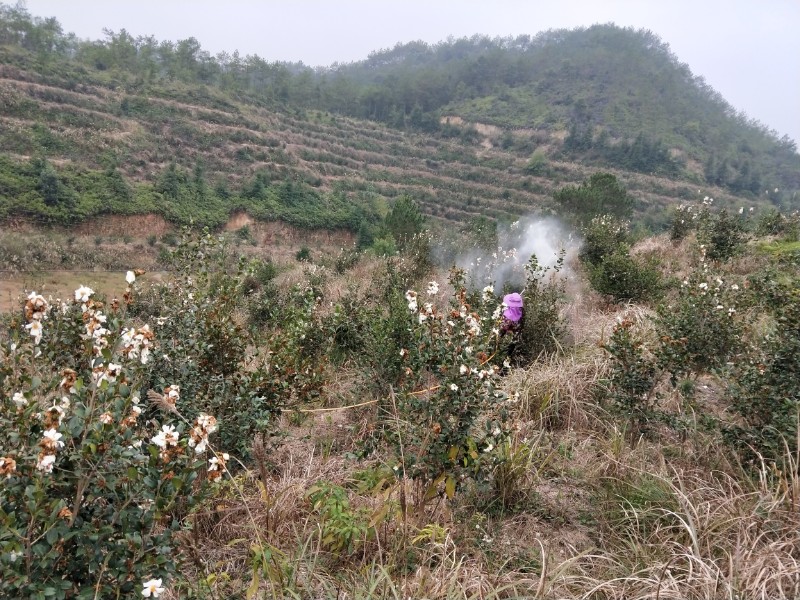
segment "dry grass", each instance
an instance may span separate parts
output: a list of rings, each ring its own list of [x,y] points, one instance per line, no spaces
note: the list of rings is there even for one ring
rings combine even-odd
[[[755,477],[741,470],[715,436],[694,431],[688,441],[663,430],[660,440],[631,440],[596,403],[595,394],[609,370],[607,356],[598,346],[621,318],[633,319],[645,340],[654,337],[651,310],[638,306],[602,306],[576,282],[570,293],[572,301],[566,311],[575,346],[572,352],[547,358],[509,373],[503,382],[516,428],[509,449],[513,461],[502,482],[516,501],[504,509],[478,488],[467,488],[451,502],[434,502],[410,519],[398,512],[401,489],[411,498],[415,493],[409,482],[400,482],[375,493],[348,488],[351,505],[374,515],[387,506],[386,521],[350,555],[334,555],[323,548],[319,524],[307,498],[308,490],[320,480],[346,485],[357,470],[378,465],[341,458],[370,427],[373,408],[313,415],[299,425],[284,427],[290,435],[281,447],[255,452],[261,466],[238,476],[242,493],[227,493],[198,523],[195,569],[187,573],[194,581],[211,571],[228,573],[232,581],[217,584],[217,593],[239,593],[251,583],[253,570],[251,543],[255,530],[275,555],[273,568],[263,568],[259,592],[264,597],[331,598],[417,598],[668,599],[800,598],[800,481],[797,456],[787,458],[783,471],[763,465]],[[344,278],[329,274],[325,295],[336,302],[350,294],[365,297],[380,263],[363,258]],[[346,366],[339,368],[326,390],[323,406],[336,406],[364,400],[362,375]],[[295,268],[281,283],[301,282],[306,275]],[[713,380],[702,379],[698,384],[711,395],[718,393]],[[648,252],[666,253],[661,239]]]
[[[800,543],[800,513],[787,502],[787,495],[780,490],[787,483],[769,479],[762,471],[762,487],[750,490],[737,479],[722,473],[682,472],[676,471],[654,475],[668,493],[669,503],[673,508],[656,505],[637,510],[630,506],[606,540],[607,548],[579,560],[581,573],[563,578],[562,597],[587,598],[673,598],[690,599],[755,598],[796,598],[800,592],[800,565],[797,560]],[[640,528],[641,520],[657,518],[657,523],[649,529]]]
[[[571,428],[584,428],[594,419],[593,393],[598,382],[607,370],[607,360],[599,353],[593,353],[583,359],[578,359],[574,356],[546,358],[533,364],[529,368],[513,370],[507,377],[504,386],[511,399],[517,400],[515,420],[522,423],[533,422],[541,426]]]
[[[509,373],[503,380],[515,429],[509,450],[514,462],[502,484],[514,502],[498,502],[492,490],[469,485],[451,501],[432,502],[412,519],[399,510],[401,493],[413,498],[414,488],[408,481],[393,482],[373,492],[353,486],[358,471],[381,468],[380,451],[364,462],[349,458],[374,425],[374,405],[348,410],[285,416],[280,428],[287,436],[274,446],[255,440],[252,464],[240,469],[193,518],[193,529],[182,538],[183,573],[198,598],[244,597],[249,587],[257,598],[349,599],[376,598],[483,599],[487,598],[709,600],[800,598],[800,481],[798,456],[785,456],[782,466],[761,465],[755,473],[743,471],[714,435],[693,431],[687,440],[664,429],[659,440],[630,440],[595,400],[609,369],[607,354],[598,346],[622,318],[632,319],[643,339],[653,339],[652,310],[642,307],[605,305],[587,290],[576,269],[567,284],[570,302],[565,311],[573,348]],[[346,487],[352,508],[373,517],[385,509],[384,519],[377,519],[375,535],[363,540],[349,553],[330,552],[323,542],[319,517],[308,500],[309,489],[323,480]],[[346,298],[367,299],[383,262],[364,256],[341,277],[326,267],[321,313]],[[373,400],[364,374],[346,363],[331,369],[320,407],[331,408]],[[269,253],[284,270],[276,282],[281,286],[307,283],[309,273],[293,257],[301,242],[282,238],[280,246],[247,248],[259,257]],[[691,240],[674,247],[664,236],[637,247],[638,254],[658,256],[670,270],[689,269]],[[67,292],[83,282],[104,291],[102,275],[111,287],[123,281],[120,273],[97,273],[97,279],[52,280],[43,273],[22,278],[41,289],[62,284]],[[698,379],[698,398],[706,411],[722,415],[726,401],[713,377]],[[311,250],[329,261],[339,252],[332,238]],[[758,265],[744,258],[729,269],[744,274]],[[445,272],[429,276],[442,284],[441,297],[448,296]],[[664,394],[664,406],[678,411],[675,397]],[[5,278],[1,297],[17,281]],[[172,598],[185,597],[182,590],[171,590]]]

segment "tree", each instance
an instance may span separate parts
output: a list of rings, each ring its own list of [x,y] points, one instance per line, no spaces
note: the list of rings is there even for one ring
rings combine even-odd
[[[179,169],[173,160],[161,175],[155,187],[156,191],[169,198],[174,200],[178,200],[182,189],[187,185],[187,178],[186,173]]]
[[[58,174],[50,163],[45,159],[34,159],[33,164],[34,170],[38,173],[37,182],[37,187],[43,198],[45,205],[52,207],[57,207],[61,206],[70,209],[75,207],[76,199],[74,191],[65,186]]]
[[[548,169],[547,166],[547,158],[543,148],[537,148],[532,154],[525,167],[526,173],[536,176],[545,175]]]
[[[402,195],[395,202],[392,208],[386,216],[384,224],[387,230],[394,238],[399,248],[402,249],[406,244],[414,235],[422,232],[424,227],[424,218],[416,202],[409,195]]]
[[[608,214],[620,218],[629,217],[632,213],[634,200],[621,185],[613,174],[599,172],[592,175],[589,180],[578,186],[566,186],[554,193],[554,199],[562,208],[564,213],[568,215],[578,224],[584,225],[588,223],[595,217]]]

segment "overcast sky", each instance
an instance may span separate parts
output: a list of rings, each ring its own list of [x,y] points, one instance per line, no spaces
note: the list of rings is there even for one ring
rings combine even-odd
[[[134,36],[153,34],[157,39],[176,41],[194,36],[210,54],[238,49],[242,54],[257,54],[267,60],[300,61],[313,66],[364,59],[372,51],[419,39],[434,43],[448,38],[484,34],[495,36],[530,34],[553,28],[570,28],[612,22],[618,25],[649,29],[660,36],[695,75],[700,75],[734,107],[800,144],[800,0],[368,0],[27,0],[28,11],[37,16],[56,16],[65,31],[86,39],[103,39],[102,28],[125,29]]]

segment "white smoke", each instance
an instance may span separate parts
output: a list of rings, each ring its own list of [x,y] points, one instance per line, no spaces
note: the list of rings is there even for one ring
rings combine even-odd
[[[474,289],[479,289],[487,285],[493,285],[496,293],[501,293],[506,286],[517,291],[521,290],[525,282],[525,266],[532,255],[536,255],[539,265],[550,268],[555,265],[562,251],[568,251],[575,246],[575,241],[567,229],[554,218],[527,217],[498,230],[498,247],[496,251],[473,250],[457,257],[455,261],[456,265],[466,271],[468,285]]]

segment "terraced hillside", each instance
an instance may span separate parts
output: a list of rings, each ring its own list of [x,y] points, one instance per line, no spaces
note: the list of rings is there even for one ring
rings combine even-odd
[[[272,110],[249,103],[232,101],[214,89],[179,85],[170,88],[128,89],[97,78],[87,83],[75,84],[76,73],[37,72],[32,65],[14,66],[6,48],[0,73],[0,136],[4,170],[21,176],[4,178],[0,200],[4,216],[32,214],[33,202],[22,176],[33,157],[46,157],[61,177],[78,192],[74,212],[79,218],[105,212],[155,211],[181,221],[194,212],[156,188],[172,161],[188,171],[201,164],[204,179],[212,188],[204,203],[209,223],[217,225],[234,208],[244,208],[269,218],[292,217],[273,210],[249,189],[256,180],[273,187],[292,182],[323,204],[343,199],[357,206],[371,206],[380,213],[384,200],[406,193],[414,197],[429,216],[448,221],[463,221],[478,214],[505,220],[532,212],[552,210],[552,192],[563,184],[585,180],[594,170],[576,163],[551,161],[543,177],[527,173],[527,160],[497,147],[497,138],[479,134],[468,142],[394,130],[379,124],[312,111]],[[696,197],[698,190],[691,185],[653,176],[617,171],[617,175],[640,202],[640,209],[654,215],[660,208]],[[119,207],[110,196],[107,203],[93,202],[80,192],[111,163],[132,187],[136,201]],[[735,204],[735,196],[704,187],[702,192]],[[537,137],[533,131],[513,134],[520,137]],[[13,62],[25,62],[25,55],[16,55]],[[339,225],[356,226],[345,219]]]
[[[664,221],[664,208],[709,195],[724,205],[793,205],[793,188],[767,194],[761,188],[765,166],[745,177],[750,161],[714,160],[708,148],[683,148],[683,137],[668,149],[654,133],[617,128],[611,138],[589,121],[570,121],[568,112],[555,112],[538,126],[530,111],[505,121],[478,109],[481,99],[426,107],[410,95],[399,121],[390,119],[395,109],[379,113],[362,110],[382,85],[368,61],[326,73],[249,57],[240,65],[209,57],[193,39],[158,45],[151,39],[132,39],[123,31],[102,42],[83,42],[62,33],[57,22],[29,16],[24,8],[0,6],[0,218],[20,217],[39,222],[72,224],[100,214],[158,214],[175,223],[195,222],[219,228],[235,212],[307,228],[374,229],[395,197],[409,194],[435,222],[465,222],[478,215],[504,221],[535,212],[559,212],[552,193],[567,184],[582,182],[599,170],[613,172],[636,200],[635,210],[646,225]],[[766,159],[765,147],[775,146],[774,168],[789,182],[784,152],[765,132],[745,130],[755,138],[740,152]],[[483,53],[522,52],[481,38],[468,43],[463,60],[482,61]],[[522,46],[540,60],[556,51],[546,37]],[[409,49],[399,48],[399,61],[410,78]],[[638,38],[639,34],[610,28],[605,37]],[[423,71],[444,50],[425,49]],[[541,86],[553,74],[541,64]],[[362,81],[361,67],[372,73],[373,79]],[[705,155],[714,163],[710,180]],[[488,100],[498,91],[493,87],[484,91]],[[521,83],[513,94],[527,94]],[[572,37],[598,33],[577,31]],[[401,92],[389,94],[400,103]]]

